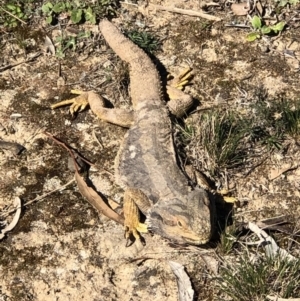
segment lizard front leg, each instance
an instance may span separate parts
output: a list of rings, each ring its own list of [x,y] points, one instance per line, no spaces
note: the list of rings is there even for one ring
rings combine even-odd
[[[53,109],[66,105],[70,105],[70,112],[73,116],[75,112],[79,112],[85,109],[89,105],[94,114],[99,118],[107,122],[115,124],[120,126],[129,128],[133,123],[134,116],[133,111],[117,108],[105,108],[105,102],[102,96],[99,95],[92,91],[85,92],[75,91],[70,91],[75,94],[79,94],[78,96],[72,99],[65,100],[55,104],[50,107]]]
[[[148,233],[147,225],[140,222],[140,210],[145,213],[147,212],[151,205],[148,198],[141,190],[133,188],[126,188],[124,195],[124,199],[123,208],[125,220],[124,224],[125,228],[125,238],[128,240],[131,234],[136,238],[134,239],[140,239],[139,233]]]

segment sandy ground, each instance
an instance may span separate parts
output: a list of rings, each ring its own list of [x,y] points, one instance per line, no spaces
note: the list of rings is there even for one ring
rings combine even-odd
[[[138,243],[126,249],[122,227],[100,215],[82,198],[74,182],[61,191],[50,193],[73,179],[73,173],[68,168],[68,156],[65,150],[45,135],[45,130],[78,150],[96,165],[91,170],[90,177],[97,190],[118,202],[122,203],[122,190],[114,184],[114,158],[126,130],[99,121],[88,109],[72,119],[65,107],[52,112],[49,105],[69,97],[69,89],[94,90],[103,95],[115,106],[130,107],[130,101],[123,74],[124,65],[109,50],[95,26],[90,28],[95,32],[95,37],[91,44],[78,44],[79,51],[68,53],[63,60],[42,51],[45,34],[39,28],[24,38],[30,46],[26,52],[27,57],[41,51],[41,55],[29,62],[21,64],[0,73],[0,138],[7,141],[17,142],[27,149],[19,155],[14,155],[8,150],[0,150],[0,200],[1,220],[9,222],[13,217],[5,214],[12,208],[14,199],[17,195],[25,203],[45,194],[44,198],[23,208],[21,218],[15,229],[0,242],[0,300],[171,300],[178,300],[177,281],[167,261],[172,260],[184,265],[196,292],[195,300],[223,300],[214,286],[212,267],[216,259],[216,244],[202,248],[187,248],[174,246],[157,236],[145,235],[146,245],[142,246]],[[224,27],[234,17],[228,9],[214,9],[214,14],[226,19],[209,25],[205,19],[159,11],[149,11],[143,15],[132,7],[122,11],[121,16],[113,21],[121,28],[126,27],[129,19],[137,24],[146,24],[162,38],[162,50],[155,55],[168,71],[175,74],[188,65],[192,65],[194,74],[193,85],[186,90],[199,101],[198,108],[241,106],[250,102],[257,90],[263,88],[271,99],[283,95],[291,99],[297,98],[299,94],[299,32],[289,30],[279,38],[264,39],[251,43],[245,41],[246,31],[231,27]],[[298,167],[299,145],[291,140],[287,148],[270,153],[267,159],[245,176],[245,169],[229,174],[227,186],[233,188],[232,194],[238,201],[235,209],[237,220],[252,221],[284,214],[290,215],[292,220],[296,220],[300,213],[299,198],[300,171]],[[11,41],[2,47],[1,65],[7,65],[24,61],[24,49]],[[180,8],[199,10],[197,1],[181,2]],[[201,161],[195,152],[190,151],[189,155]],[[293,56],[284,55],[286,50],[293,51]],[[159,1],[167,7],[172,1]],[[52,36],[58,33],[53,29],[47,33]],[[197,120],[199,112],[192,115],[193,120]],[[280,176],[270,180],[278,170]],[[223,182],[225,178],[212,180]],[[300,228],[295,221],[294,229]]]

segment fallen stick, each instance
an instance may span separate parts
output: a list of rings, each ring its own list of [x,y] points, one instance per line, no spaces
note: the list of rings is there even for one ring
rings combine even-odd
[[[201,10],[199,11],[189,10],[172,7],[164,7],[160,5],[150,4],[149,4],[145,7],[137,6],[139,5],[125,2],[120,2],[123,4],[129,5],[137,7],[140,12],[143,13],[145,9],[151,9],[162,10],[170,12],[182,14],[199,17],[207,19],[213,21],[221,21],[222,19],[218,17],[213,16],[205,13]],[[206,6],[212,6],[212,3],[208,3]]]
[[[42,53],[40,52],[38,53],[37,53],[30,58],[26,60],[22,61],[18,63],[12,64],[7,65],[0,68],[0,72],[4,71],[8,69],[10,69],[22,64],[30,62],[41,55]]]
[[[147,7],[150,9],[154,9],[166,11],[171,12],[193,16],[204,18],[213,21],[221,21],[221,18],[217,17],[207,14],[202,11],[198,11],[182,9],[174,7],[165,7],[160,5],[150,4]]]

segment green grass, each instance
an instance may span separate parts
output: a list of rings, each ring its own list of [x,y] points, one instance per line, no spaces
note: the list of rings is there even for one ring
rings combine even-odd
[[[203,154],[199,156],[204,156],[210,171],[213,176],[221,170],[219,169],[231,168],[235,167],[243,163],[243,162],[246,157],[246,152],[244,148],[244,143],[243,141],[249,131],[249,127],[246,121],[238,116],[233,112],[227,111],[226,113],[219,110],[214,110],[214,111],[203,113],[198,122],[198,129],[195,138],[200,149],[197,149]]]
[[[230,298],[225,300],[242,301],[260,301],[267,300],[266,295],[277,296],[283,298],[294,298],[299,297],[300,291],[299,282],[300,284],[300,260],[289,262],[285,259],[279,258],[267,258],[258,254],[250,256],[248,252],[243,253],[238,255],[238,261],[233,264],[225,263],[220,269],[220,276],[217,280],[218,286],[225,295]]]
[[[229,226],[227,226],[225,230],[220,234],[220,242],[218,245],[218,253],[221,255],[226,255],[230,253],[233,249],[237,242],[237,238],[238,239],[236,235],[237,231],[236,227],[233,225]]]
[[[136,44],[146,52],[149,53],[153,53],[159,49],[160,44],[159,40],[150,33],[145,31],[133,30],[128,32],[127,31],[127,36]]]
[[[265,154],[281,149],[284,141],[291,139],[297,141],[300,137],[300,101],[289,101],[285,99],[271,100],[266,101],[265,98],[259,97],[242,114],[237,111],[232,109],[224,110],[215,109],[203,112],[197,121],[193,125],[194,129],[189,128],[188,131],[183,127],[180,128],[181,133],[180,137],[184,145],[190,140],[191,144],[190,148],[193,148],[199,159],[206,166],[203,166],[213,177],[225,170],[244,167],[254,159],[260,157]],[[187,134],[193,132],[193,136]]]

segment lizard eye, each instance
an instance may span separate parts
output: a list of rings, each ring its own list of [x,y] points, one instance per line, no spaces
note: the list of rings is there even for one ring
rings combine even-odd
[[[184,229],[187,228],[187,225],[185,221],[181,219],[178,219],[177,222],[177,226]]]

